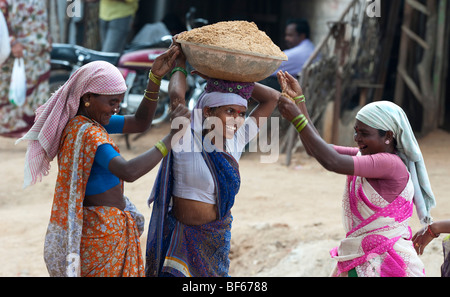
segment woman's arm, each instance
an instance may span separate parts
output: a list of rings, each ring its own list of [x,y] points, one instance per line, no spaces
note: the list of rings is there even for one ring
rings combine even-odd
[[[450,220],[443,220],[434,222],[428,226],[423,228],[414,235],[412,239],[413,241],[414,247],[419,255],[422,255],[425,248],[433,239],[438,237],[442,233],[450,233]]]
[[[160,149],[154,147],[133,159],[127,161],[121,156],[117,156],[110,161],[108,168],[114,175],[127,182],[133,182],[154,168],[161,160],[164,157]],[[162,140],[168,153],[172,147],[172,143],[176,143],[179,139],[174,139],[185,133],[179,130],[184,130],[188,127],[190,115],[190,112],[187,107],[183,105],[179,105],[171,114],[171,118],[182,117],[185,119],[184,126],[179,129],[172,129]]]
[[[278,80],[282,89],[283,93],[291,98],[299,98],[299,99],[294,100],[296,104],[300,109],[303,114],[304,114],[308,121],[308,125],[312,126],[314,131],[320,136],[319,133],[315,127],[313,122],[310,118],[308,111],[306,107],[306,100],[304,97],[302,89],[298,82],[296,78],[295,78],[287,72],[278,71],[277,74]],[[313,152],[311,148],[309,148],[304,142],[303,144],[308,155],[313,156]]]
[[[327,143],[323,140],[310,119],[305,104],[303,100],[297,100],[297,106],[292,98],[295,98],[302,95],[302,91],[296,79],[286,73],[278,72],[277,75],[284,93],[279,99],[278,108],[283,117],[292,123],[293,119],[294,121],[293,125],[297,125],[300,121],[297,116],[303,115],[308,120],[308,124],[299,132],[302,142],[307,150],[308,154],[312,156],[327,170],[342,174],[353,175],[354,171],[354,162],[352,157],[348,155],[343,155],[338,153],[333,146]],[[290,97],[290,98],[286,98],[284,94]]]
[[[186,79],[186,75],[181,71],[174,71],[171,77],[169,84],[169,93],[171,108],[172,109],[176,108],[179,105],[185,105],[185,97],[187,88]],[[175,46],[179,48],[180,53],[177,57],[175,61],[175,65],[174,70],[179,68],[186,69],[186,58],[181,49],[181,45],[178,43],[176,43],[176,35],[174,41]]]
[[[126,115],[124,124],[123,133],[140,133],[146,131],[151,125],[156,109],[160,85],[156,82],[159,80],[171,70],[176,58],[180,52],[179,48],[175,46],[171,46],[166,52],[156,58],[152,68],[151,72],[156,78],[156,80],[149,79],[145,93],[141,102],[135,114],[133,115]]]
[[[250,116],[256,119],[256,122],[259,127],[263,126],[271,115],[277,105],[278,99],[281,93],[274,89],[256,82],[252,94],[252,98],[259,103],[258,104],[249,115]]]

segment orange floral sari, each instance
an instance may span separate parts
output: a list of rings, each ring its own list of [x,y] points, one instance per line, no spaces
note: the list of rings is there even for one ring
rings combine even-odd
[[[50,221],[45,240],[44,257],[50,276],[144,276],[144,263],[139,238],[142,233],[138,226],[143,225],[142,218],[136,214],[136,209],[125,196],[127,206],[124,211],[112,207],[98,206],[83,207],[84,193],[97,148],[100,144],[110,143],[118,152],[119,150],[103,127],[82,116],[77,116],[69,121],[62,135],[58,156],[58,163],[59,169]]]

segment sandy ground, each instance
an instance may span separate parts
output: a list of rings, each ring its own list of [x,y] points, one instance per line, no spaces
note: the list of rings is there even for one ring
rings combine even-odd
[[[232,243],[230,276],[328,276],[335,264],[329,255],[329,250],[336,246],[344,234],[341,219],[341,198],[346,177],[325,171],[315,160],[308,157],[305,153],[299,152],[294,155],[292,164],[288,167],[284,165],[285,156],[281,155],[277,163],[265,164],[260,162],[260,156],[256,153],[246,153],[240,161],[242,184],[232,212],[234,217],[232,232]],[[56,159],[52,163],[51,172],[40,184],[22,190],[23,168],[26,144],[22,143],[15,145],[13,139],[0,137],[0,276],[48,276],[43,257],[44,238],[48,222],[57,172]],[[450,218],[450,184],[448,180],[450,165],[448,150],[450,146],[450,134],[439,130],[418,141],[422,149],[438,206],[432,212],[435,220]],[[147,206],[146,201],[152,187],[157,170],[154,170],[134,183],[125,185],[125,193],[146,217],[148,223],[151,211]],[[132,141],[132,150],[126,150],[123,137],[116,139],[125,158],[129,159],[151,147],[167,132],[167,126],[156,127],[137,141]],[[421,258],[426,267],[427,276],[440,276],[440,266],[443,260],[441,242],[442,239],[434,240]],[[413,233],[420,228],[416,215],[410,220]],[[141,237],[143,250],[145,250],[146,233]]]

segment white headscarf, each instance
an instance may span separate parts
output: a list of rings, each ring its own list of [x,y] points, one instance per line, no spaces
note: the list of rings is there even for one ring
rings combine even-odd
[[[430,209],[435,206],[435,198],[432,191],[422,154],[407,117],[403,110],[397,105],[388,101],[378,101],[366,105],[356,114],[356,119],[371,127],[385,131],[392,131],[397,142],[397,146],[398,154],[405,164],[410,172],[415,191],[414,198],[414,202],[420,220],[422,224],[429,224],[433,221],[430,215]]]

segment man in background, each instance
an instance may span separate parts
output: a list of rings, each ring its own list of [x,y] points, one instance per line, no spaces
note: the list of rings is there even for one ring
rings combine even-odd
[[[280,90],[277,80],[276,73],[280,70],[285,71],[297,78],[305,63],[313,52],[314,50],[314,45],[309,38],[310,38],[310,28],[308,22],[304,19],[289,19],[286,24],[285,33],[285,41],[287,49],[283,51],[289,59],[287,61],[283,61],[279,68],[269,77],[262,81],[262,83],[277,89]]]

